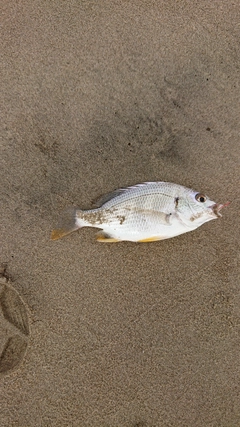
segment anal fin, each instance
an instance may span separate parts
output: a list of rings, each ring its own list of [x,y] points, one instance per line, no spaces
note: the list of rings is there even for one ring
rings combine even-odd
[[[147,238],[136,241],[139,243],[144,243],[157,241],[162,240],[161,237],[157,236],[154,236]]]
[[[98,242],[109,243],[115,243],[121,241],[117,239],[112,237],[106,233],[105,233],[101,231],[97,233],[97,240]]]

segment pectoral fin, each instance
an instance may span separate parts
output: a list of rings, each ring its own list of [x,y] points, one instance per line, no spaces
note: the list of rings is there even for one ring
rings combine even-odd
[[[106,233],[105,233],[101,231],[97,233],[97,240],[98,242],[111,243],[119,242],[120,240],[117,239],[112,237]]]
[[[142,215],[148,219],[151,219],[152,221],[156,221],[159,223],[157,224],[162,224],[165,226],[170,226],[171,224],[171,220],[170,222],[171,217],[171,213],[169,214],[164,213],[166,212],[156,211],[156,210],[154,211],[150,209],[141,209],[137,208],[135,209],[137,213]]]

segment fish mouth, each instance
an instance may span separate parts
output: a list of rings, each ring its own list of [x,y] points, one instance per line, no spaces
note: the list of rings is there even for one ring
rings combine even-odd
[[[213,212],[216,217],[222,217],[222,214],[220,212],[221,209],[228,206],[230,203],[231,202],[227,202],[224,204],[217,204],[217,203],[212,206],[211,207],[211,208]]]

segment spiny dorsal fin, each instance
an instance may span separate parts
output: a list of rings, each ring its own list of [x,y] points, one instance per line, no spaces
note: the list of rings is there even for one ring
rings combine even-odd
[[[147,186],[148,184],[152,184],[152,182],[147,182],[143,183],[137,184],[136,185],[118,189],[115,190],[102,196],[92,203],[97,208],[102,207],[104,204],[113,199],[116,198],[124,193],[129,191],[130,190],[137,189],[138,187]]]
[[[122,189],[117,189],[119,190],[115,190],[102,196],[95,201],[93,202],[94,206],[94,207],[98,208],[103,206],[104,204],[113,199],[117,197],[123,193],[125,191]]]

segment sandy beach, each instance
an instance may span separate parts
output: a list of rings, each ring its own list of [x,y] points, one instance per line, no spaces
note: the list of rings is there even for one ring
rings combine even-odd
[[[1,97],[0,182],[0,427],[236,427],[240,426],[240,339],[239,234],[240,102],[239,80],[240,4],[221,0],[168,1],[148,0],[62,1],[24,0],[20,2],[2,0],[0,40]],[[223,212],[223,217],[205,224],[195,231],[162,242],[102,244],[96,241],[96,229],[84,228],[56,242],[49,239],[61,210],[69,206],[91,208],[98,197],[115,189],[146,181],[170,181],[201,191],[217,202],[232,202]]]

